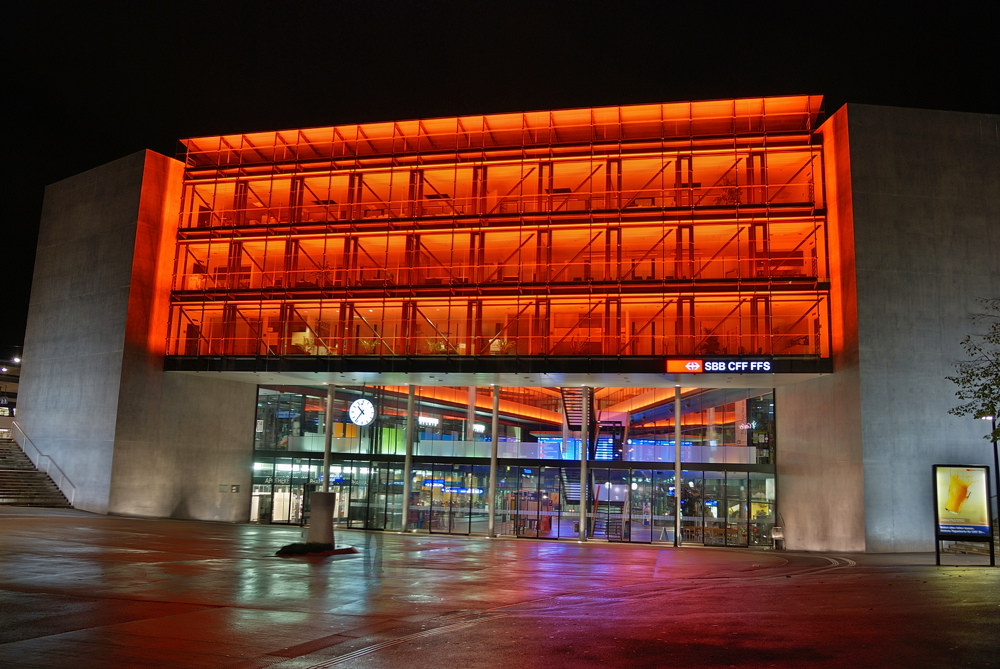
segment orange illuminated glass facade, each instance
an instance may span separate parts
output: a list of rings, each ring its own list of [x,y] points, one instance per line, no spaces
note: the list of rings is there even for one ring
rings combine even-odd
[[[459,356],[478,358],[590,359],[612,357],[623,362],[675,356],[758,355],[830,359],[830,295],[821,147],[813,138],[821,97],[800,96],[506,114],[346,126],[186,139],[184,196],[177,235],[167,354],[171,356],[313,357],[317,360]]]

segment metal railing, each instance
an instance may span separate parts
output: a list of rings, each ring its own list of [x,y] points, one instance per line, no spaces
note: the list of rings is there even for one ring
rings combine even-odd
[[[70,505],[74,506],[76,489],[74,484],[49,455],[43,453],[37,448],[18,423],[15,420],[12,424],[14,428],[14,440],[21,448],[38,470],[44,472],[51,478],[57,487],[67,498]]]

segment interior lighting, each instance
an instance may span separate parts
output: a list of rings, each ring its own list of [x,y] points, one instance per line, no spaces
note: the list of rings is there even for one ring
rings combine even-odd
[[[422,416],[418,416],[418,424],[422,426],[430,427],[434,427],[439,425],[440,420],[434,417]]]
[[[485,433],[486,427],[484,424],[476,423],[474,423],[473,428],[474,432],[477,433]]]

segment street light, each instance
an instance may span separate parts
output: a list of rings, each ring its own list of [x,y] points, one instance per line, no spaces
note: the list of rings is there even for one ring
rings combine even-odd
[[[1000,518],[1000,453],[998,453],[997,424],[996,410],[993,410],[990,415],[980,415],[981,420],[991,420],[991,440],[993,448],[995,484],[994,495],[997,499],[997,518]]]

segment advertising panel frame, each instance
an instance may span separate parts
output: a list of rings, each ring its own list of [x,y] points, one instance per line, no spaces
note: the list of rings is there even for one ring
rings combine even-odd
[[[940,546],[943,541],[987,542],[989,546],[990,566],[995,566],[995,544],[991,500],[992,495],[990,469],[988,465],[934,464],[932,468],[932,486],[934,498],[934,523],[936,563],[940,567]]]

